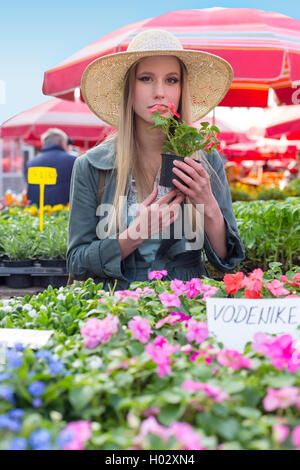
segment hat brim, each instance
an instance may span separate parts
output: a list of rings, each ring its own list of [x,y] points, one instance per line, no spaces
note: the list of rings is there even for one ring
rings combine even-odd
[[[81,84],[82,94],[85,102],[93,113],[105,122],[117,128],[122,91],[125,75],[129,68],[138,60],[145,57],[163,55],[170,55],[175,56],[181,60],[187,68],[191,100],[192,122],[195,122],[207,114],[222,101],[229,89],[233,78],[233,70],[229,63],[220,57],[206,52],[182,49],[184,50],[156,50],[121,52],[104,56],[95,60],[88,65],[83,74]]]

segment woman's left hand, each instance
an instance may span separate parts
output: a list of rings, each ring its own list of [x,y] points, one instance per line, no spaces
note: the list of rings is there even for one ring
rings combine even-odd
[[[210,179],[209,175],[200,163],[190,158],[186,157],[184,162],[178,161],[174,162],[175,167],[173,169],[174,174],[183,180],[188,186],[188,188],[175,179],[172,180],[176,188],[189,197],[193,205],[202,204],[204,205],[204,214],[212,214],[216,207],[217,202],[211,190]]]

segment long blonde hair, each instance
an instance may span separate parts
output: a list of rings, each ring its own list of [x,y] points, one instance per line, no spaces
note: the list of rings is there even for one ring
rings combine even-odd
[[[118,132],[107,139],[114,141],[116,148],[116,189],[112,206],[116,215],[116,225],[114,225],[115,217],[109,217],[108,228],[108,236],[121,232],[127,228],[125,224],[126,219],[122,219],[124,212],[125,195],[127,196],[129,188],[126,187],[129,175],[131,171],[136,183],[139,203],[141,203],[147,195],[151,193],[153,189],[150,184],[149,180],[146,176],[145,171],[140,161],[139,156],[138,142],[135,128],[133,104],[134,85],[136,76],[136,70],[140,60],[129,68],[124,80],[124,86],[120,106],[120,110],[118,124]],[[191,101],[186,67],[179,58],[181,73],[181,95],[178,110],[180,116],[180,120],[191,126]],[[213,171],[202,151],[198,151],[190,157],[202,162],[210,174]],[[192,222],[193,232],[196,228],[196,209],[191,203],[190,199],[186,197],[186,202],[192,206]]]

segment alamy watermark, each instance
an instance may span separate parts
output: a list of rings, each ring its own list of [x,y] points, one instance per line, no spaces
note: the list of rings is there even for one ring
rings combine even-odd
[[[0,80],[0,104],[6,104],[6,85],[4,81],[2,80]]]
[[[138,240],[139,239],[174,239],[179,240],[185,238],[185,248],[187,251],[192,250],[198,250],[203,247],[204,235],[204,204],[197,204],[195,208],[195,225],[193,229],[192,222],[192,204],[179,205],[170,207],[169,211],[165,211],[162,218],[162,210],[168,206],[168,204],[160,205],[153,203],[149,212],[149,207],[137,203],[131,205],[128,210],[128,216],[126,210],[121,212],[122,216],[121,219],[124,230],[120,230],[119,239],[125,239],[129,237],[127,230],[128,224],[128,217],[135,217],[138,211],[143,223],[137,224],[131,224],[130,235],[130,239]],[[100,204],[97,209],[96,214],[100,219],[96,228],[96,232],[99,239],[112,238],[116,238],[117,215],[113,204]],[[120,207],[127,207],[127,196],[120,196]],[[112,222],[113,231],[113,235],[109,234],[109,223]],[[171,223],[171,219],[179,211],[173,223]],[[154,234],[149,237],[149,233]]]
[[[298,88],[293,93],[291,99],[293,104],[300,104],[300,87]],[[296,87],[300,86],[300,80],[298,80],[292,83],[292,88],[296,88]]]

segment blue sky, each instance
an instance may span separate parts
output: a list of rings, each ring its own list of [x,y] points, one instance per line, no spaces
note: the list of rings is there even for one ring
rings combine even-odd
[[[0,124],[14,115],[50,99],[42,93],[43,73],[85,46],[106,34],[128,23],[159,15],[173,10],[186,9],[220,7],[243,8],[256,8],[268,11],[276,11],[300,20],[300,3],[293,0],[246,0],[203,1],[183,0],[109,0],[105,2],[93,0],[74,1],[66,0],[52,0],[48,2],[29,0],[14,0],[1,5],[0,14]]]

